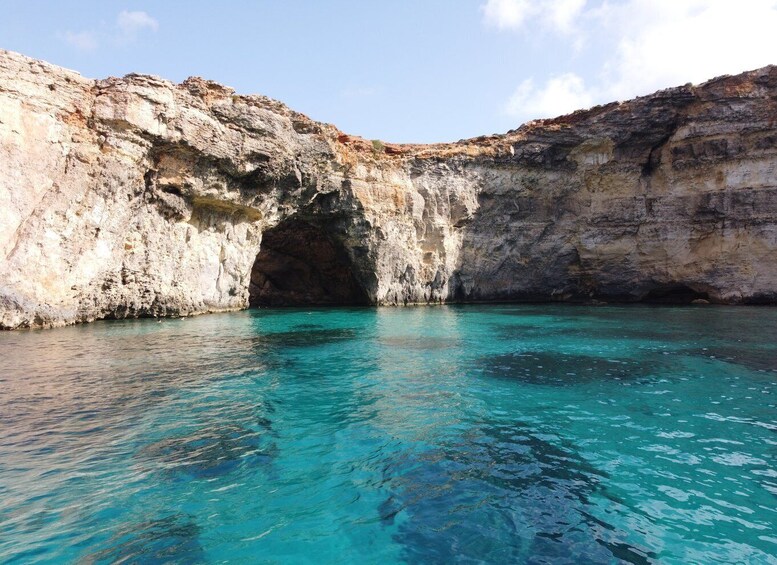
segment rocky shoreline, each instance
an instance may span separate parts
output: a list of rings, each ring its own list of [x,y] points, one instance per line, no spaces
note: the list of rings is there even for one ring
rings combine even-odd
[[[765,304],[777,303],[777,66],[667,90],[625,102],[608,104],[555,119],[530,122],[511,132],[445,144],[399,145],[352,137],[262,96],[242,96],[223,86],[195,77],[178,84],[144,74],[98,80],[11,52],[0,50],[0,328],[53,327],[105,318],[176,316],[241,309],[250,305],[333,304],[397,305],[423,303],[502,301],[623,302]]]

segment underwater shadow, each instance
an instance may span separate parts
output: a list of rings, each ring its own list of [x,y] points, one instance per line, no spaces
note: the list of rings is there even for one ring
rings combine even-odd
[[[640,565],[651,563],[657,556],[648,549],[625,543],[627,533],[593,516],[592,496],[604,496],[619,502],[601,486],[607,475],[591,465],[565,442],[552,443],[533,433],[527,424],[483,428],[464,437],[460,443],[397,459],[386,467],[385,475],[390,494],[377,510],[383,526],[395,529],[394,540],[403,546],[402,559],[408,563],[491,562],[498,563],[611,563],[613,559]]]
[[[86,557],[83,562],[88,564],[103,565],[118,563],[147,564],[180,563],[206,563],[207,559],[199,540],[201,529],[190,517],[182,514],[176,514],[126,526],[115,533],[107,543],[109,547]]]
[[[196,479],[208,479],[228,474],[236,470],[242,465],[265,465],[271,462],[276,454],[277,449],[275,445],[264,440],[264,434],[235,424],[202,427],[191,434],[168,437],[144,446],[137,452],[136,457],[154,470],[169,478],[179,478],[183,476]],[[270,421],[263,417],[259,422],[269,429]]]

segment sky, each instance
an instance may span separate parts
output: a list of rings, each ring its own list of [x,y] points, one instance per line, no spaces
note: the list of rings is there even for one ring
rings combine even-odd
[[[240,94],[262,94],[279,100],[317,120],[333,123],[347,133],[392,142],[440,142],[508,131],[531,119],[561,115],[582,108],[650,93],[660,89],[777,64],[777,0],[264,0],[178,1],[84,0],[80,1],[0,0],[0,46],[99,78],[136,72],[157,75],[179,83],[189,76],[201,76],[235,88]]]

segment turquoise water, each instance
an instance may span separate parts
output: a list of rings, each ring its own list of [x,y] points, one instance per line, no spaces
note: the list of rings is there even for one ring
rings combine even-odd
[[[5,563],[585,563],[777,563],[777,308],[684,308],[531,306],[507,305],[378,309],[266,310],[176,320],[105,322],[50,331],[0,333],[0,562]]]

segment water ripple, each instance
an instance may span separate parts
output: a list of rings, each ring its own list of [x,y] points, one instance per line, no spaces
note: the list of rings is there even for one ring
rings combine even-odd
[[[776,562],[777,415],[777,311],[770,309],[688,308],[564,308],[550,305],[376,309],[266,310],[173,321],[121,321],[44,332],[0,333],[0,562],[301,562],[663,563]]]

